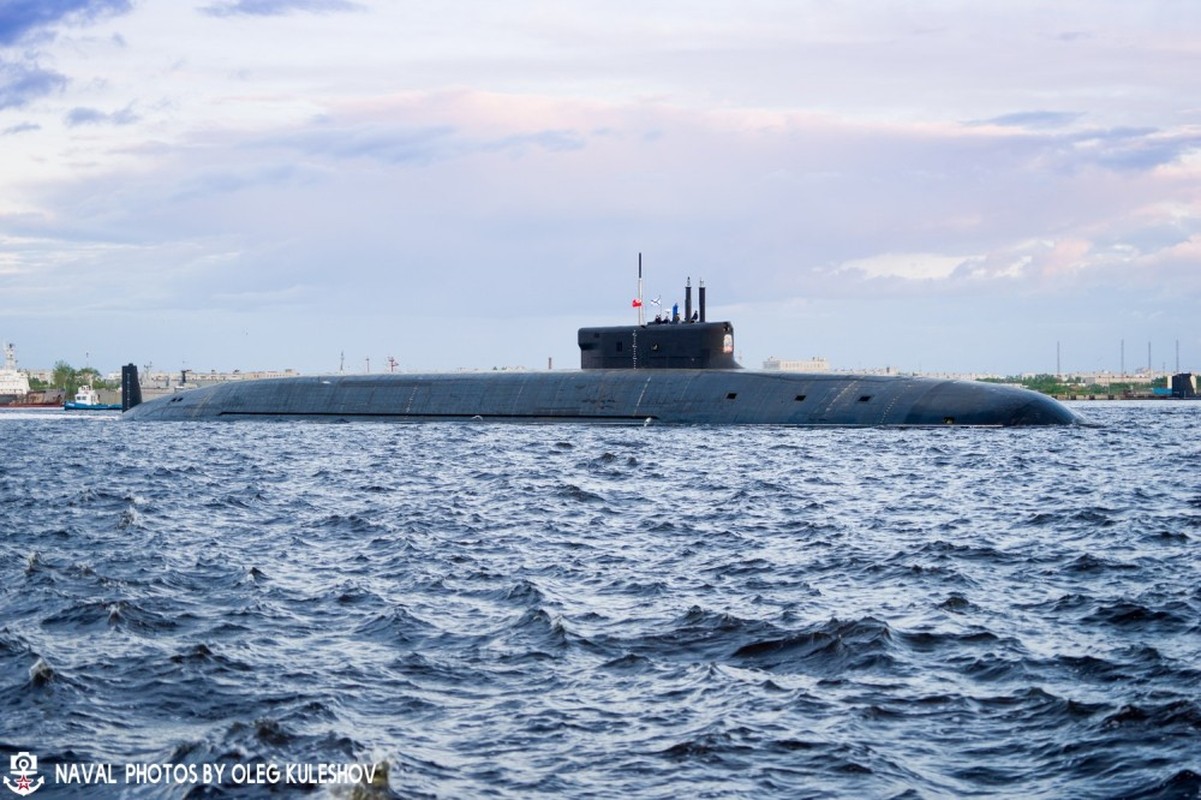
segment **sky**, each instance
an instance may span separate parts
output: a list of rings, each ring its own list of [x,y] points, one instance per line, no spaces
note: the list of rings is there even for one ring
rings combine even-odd
[[[834,368],[997,373],[1201,369],[1201,5],[1193,0],[938,1],[756,0],[488,2],[465,0],[0,0],[0,339],[15,343],[21,367],[151,365],[156,370],[382,371],[391,357],[400,371],[578,367],[577,327],[632,323],[640,252],[647,297],[682,303],[684,280],[707,285],[709,319],[731,320],[742,365],[823,355]]]

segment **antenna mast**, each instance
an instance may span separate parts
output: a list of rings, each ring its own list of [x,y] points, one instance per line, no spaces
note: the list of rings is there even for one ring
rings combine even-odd
[[[642,254],[639,251],[638,258],[638,273],[637,296],[638,301],[637,306],[638,318],[637,323],[640,327],[645,324],[644,319],[643,294]]]

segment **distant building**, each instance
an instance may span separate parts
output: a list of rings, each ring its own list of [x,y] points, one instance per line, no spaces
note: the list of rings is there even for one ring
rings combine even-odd
[[[763,370],[813,373],[831,372],[831,368],[827,359],[820,356],[815,356],[807,360],[784,360],[770,357],[763,362]]]
[[[1162,377],[1161,373],[1145,370],[1139,370],[1133,373],[1121,374],[1108,372],[1090,373],[1074,373],[1068,377],[1079,378],[1084,384],[1093,384],[1107,388],[1114,384],[1123,385],[1141,385],[1150,386],[1157,378]]]

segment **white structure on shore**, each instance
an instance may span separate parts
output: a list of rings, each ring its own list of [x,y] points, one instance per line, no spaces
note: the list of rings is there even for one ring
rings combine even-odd
[[[827,359],[821,356],[814,356],[807,360],[783,360],[772,356],[763,362],[763,370],[814,373],[830,372],[831,368]]]
[[[30,392],[30,386],[26,374],[17,369],[14,344],[6,343],[4,347],[4,366],[0,373],[0,402],[10,402],[24,398]]]

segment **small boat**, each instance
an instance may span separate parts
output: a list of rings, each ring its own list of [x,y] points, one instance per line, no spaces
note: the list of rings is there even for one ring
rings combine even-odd
[[[16,400],[5,404],[2,397],[0,397],[0,410],[23,410],[49,408],[63,409],[64,403],[64,391],[60,389],[39,391],[30,391]]]
[[[89,385],[80,386],[75,394],[73,400],[65,402],[62,407],[66,410],[123,410],[120,403],[115,404],[101,403],[97,392]]]

